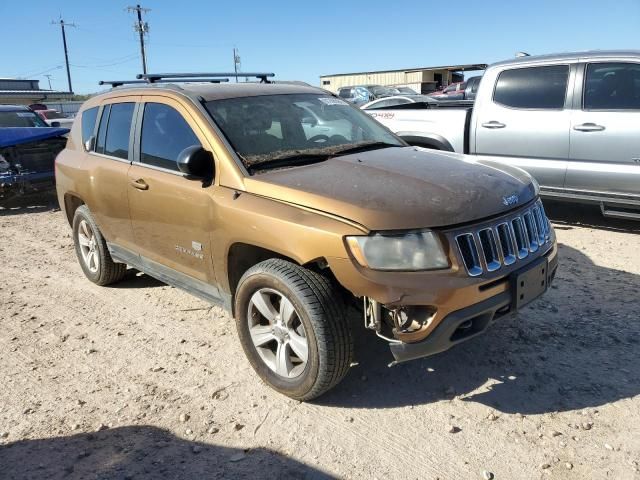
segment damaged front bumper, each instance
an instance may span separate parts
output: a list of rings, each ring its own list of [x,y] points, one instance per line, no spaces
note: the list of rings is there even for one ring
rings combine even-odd
[[[414,343],[394,342],[390,343],[390,348],[395,360],[391,365],[432,355],[443,352],[456,345],[472,338],[486,331],[489,326],[502,317],[513,314],[530,302],[541,296],[549,288],[555,277],[558,263],[557,254],[557,247],[553,249],[536,261],[509,275],[505,280],[509,286],[505,291],[480,302],[449,313],[424,340]]]

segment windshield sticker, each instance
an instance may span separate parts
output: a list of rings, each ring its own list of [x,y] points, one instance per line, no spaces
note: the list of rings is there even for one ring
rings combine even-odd
[[[340,99],[332,97],[319,97],[318,100],[326,105],[348,105],[348,103]]]

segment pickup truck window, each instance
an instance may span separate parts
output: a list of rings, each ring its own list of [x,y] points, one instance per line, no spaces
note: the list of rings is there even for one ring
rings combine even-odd
[[[547,66],[520,68],[506,70],[499,74],[494,91],[494,102],[511,108],[534,109],[562,109],[564,106],[567,88],[569,69],[568,65]]]
[[[594,63],[587,66],[583,100],[583,109],[588,110],[640,110],[640,64],[626,63]]]

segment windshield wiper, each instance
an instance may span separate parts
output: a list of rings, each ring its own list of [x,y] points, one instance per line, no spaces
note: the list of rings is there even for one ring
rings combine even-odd
[[[368,142],[362,142],[354,145],[348,146],[346,148],[335,151],[332,156],[340,156],[342,155],[360,152],[391,147],[401,147],[404,145],[395,144],[386,142],[376,141],[372,141]]]
[[[324,153],[292,153],[292,154],[255,162],[247,166],[247,169],[251,172],[276,168],[298,166],[306,165],[327,160],[331,155]]]

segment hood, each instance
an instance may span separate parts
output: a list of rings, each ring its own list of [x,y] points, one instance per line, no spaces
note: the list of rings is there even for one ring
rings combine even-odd
[[[38,141],[53,137],[61,136],[67,134],[70,130],[66,128],[50,127],[4,127],[0,129],[0,147],[6,147],[31,142]]]
[[[396,147],[346,155],[315,164],[265,172],[246,179],[246,187],[249,192],[322,211],[354,221],[372,230],[395,230],[450,226],[475,221],[509,211],[532,200],[537,194],[532,178],[524,171],[491,162],[475,160],[468,156],[413,147]]]

